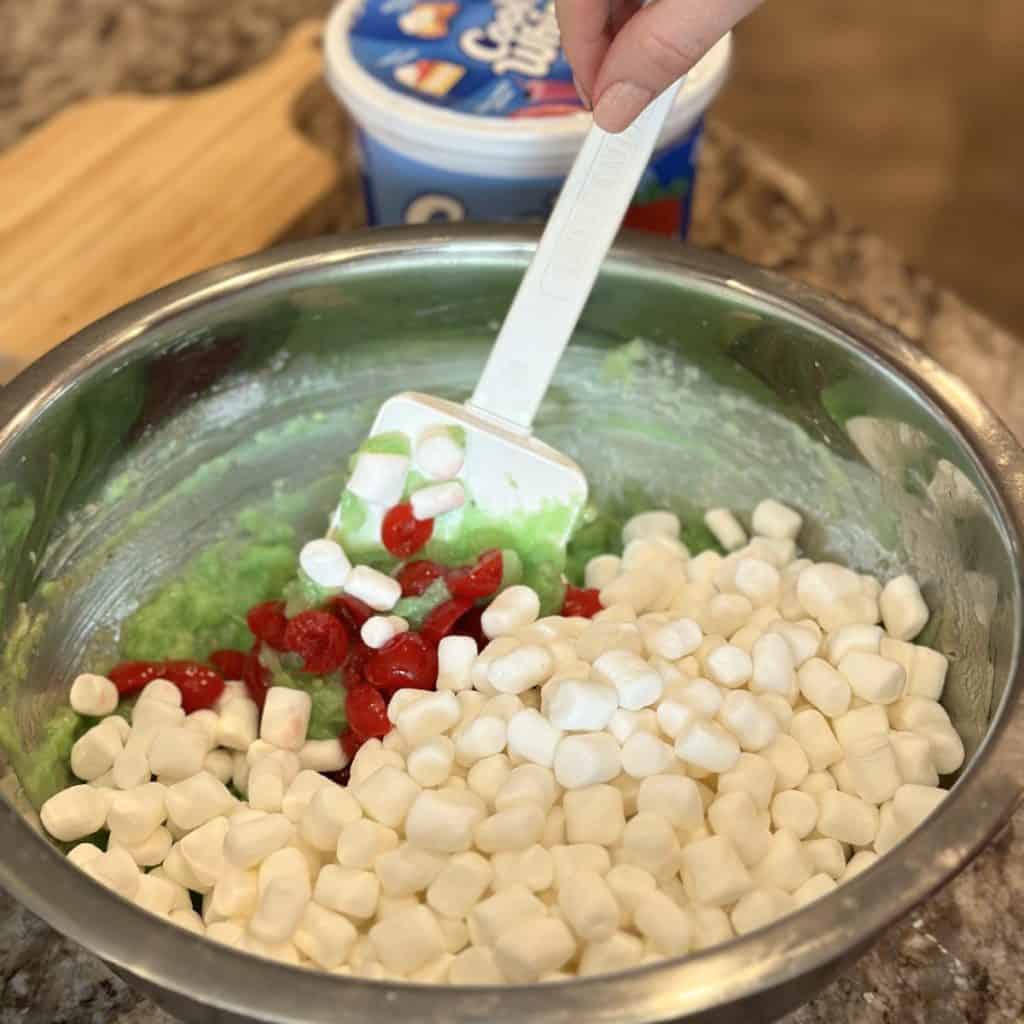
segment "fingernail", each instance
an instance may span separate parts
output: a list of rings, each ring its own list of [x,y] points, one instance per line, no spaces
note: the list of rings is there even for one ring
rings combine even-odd
[[[573,76],[573,83],[578,96],[586,110],[591,110],[591,102],[588,95],[581,85],[575,74]]]
[[[652,91],[635,83],[623,81],[615,83],[606,89],[600,97],[594,112],[595,122],[606,131],[616,133],[625,130],[655,97]]]

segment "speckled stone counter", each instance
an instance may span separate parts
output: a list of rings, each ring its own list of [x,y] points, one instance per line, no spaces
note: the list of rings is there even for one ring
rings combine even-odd
[[[713,123],[704,149],[692,241],[777,269],[840,296],[902,331],[979,392],[1020,436],[1024,436],[1024,387],[1016,387],[1021,378],[1021,349],[1016,341],[904,263],[885,242],[845,224],[820,194],[720,124]],[[1017,908],[1024,891],[1024,811],[956,882],[882,938],[870,953],[818,997],[786,1019],[788,1024],[945,1024],[1024,1021],[1024,919]],[[0,891],[0,1024],[174,1024],[169,1016],[122,984],[97,959],[59,936]],[[345,133],[325,93],[307,114],[311,130],[346,163],[340,190],[308,230],[352,226],[361,216],[349,154],[340,150]],[[227,52],[251,54],[254,39],[230,36],[220,41]],[[258,37],[259,47],[283,27],[265,10]],[[89,47],[102,44],[75,36],[75,60],[88,61]],[[176,86],[183,80],[167,69],[158,85]],[[191,35],[176,30],[175,40],[184,48]],[[179,48],[168,56],[183,65],[186,51]],[[108,89],[125,83],[111,74]],[[40,2],[34,10],[53,9],[54,3]]]

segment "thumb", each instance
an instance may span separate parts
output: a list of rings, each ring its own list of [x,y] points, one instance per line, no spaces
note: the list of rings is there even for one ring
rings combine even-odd
[[[728,31],[759,4],[760,0],[654,0],[629,19],[616,35],[603,60],[594,85],[594,118],[599,126],[610,132],[619,132],[627,128],[656,96],[687,71]]]

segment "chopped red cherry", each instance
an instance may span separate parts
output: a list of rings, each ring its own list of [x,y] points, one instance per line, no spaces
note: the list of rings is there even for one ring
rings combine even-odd
[[[363,624],[376,613],[361,600],[349,595],[341,595],[331,599],[328,603],[327,611],[334,615],[347,625],[354,635],[358,635]]]
[[[121,695],[128,695],[138,692],[150,682],[163,676],[164,668],[164,662],[148,661],[131,661],[118,664],[108,672],[108,677],[113,682]]]
[[[366,684],[360,684],[348,690],[345,703],[346,715],[349,726],[356,735],[364,739],[384,737],[390,730],[391,726],[387,713],[387,704],[378,690]]]
[[[470,610],[474,601],[470,598],[453,598],[438,605],[427,615],[419,631],[419,635],[430,644],[436,647],[444,637],[451,633],[459,619]]]
[[[355,756],[365,740],[360,737],[350,728],[346,728],[339,737],[343,750],[350,762]]]
[[[349,637],[346,628],[334,615],[324,611],[310,610],[298,614],[289,621],[284,636],[285,648],[303,657],[303,667],[305,671],[320,674],[330,673],[340,668],[345,658]]]
[[[503,558],[500,550],[490,549],[481,554],[474,565],[455,569],[449,572],[446,577],[446,584],[453,597],[476,599],[490,596],[496,592],[501,584],[503,573]]]
[[[561,615],[567,617],[581,617],[590,618],[602,610],[603,606],[600,601],[599,592],[595,589],[587,589],[579,588],[569,584],[566,589]]]
[[[208,660],[226,680],[233,680],[242,681],[248,664],[249,655],[241,651],[224,649],[211,652]]]
[[[173,660],[165,663],[164,676],[178,687],[182,697],[182,706],[186,713],[190,713],[211,707],[224,691],[225,685],[223,677],[213,669],[193,661]]]
[[[251,654],[247,656],[247,661],[243,675],[243,680],[250,698],[255,702],[260,710],[263,708],[270,680],[270,672],[262,664],[259,658],[260,643],[257,639]]]
[[[284,601],[268,601],[257,605],[250,609],[246,617],[249,628],[256,638],[273,649],[283,651],[287,649],[285,638],[285,633],[288,623],[284,610],[285,606]]]
[[[366,681],[384,691],[392,691],[403,688],[433,689],[436,685],[437,675],[437,652],[419,633],[407,632],[398,635],[374,653],[368,660],[365,667]]]
[[[418,560],[406,564],[398,573],[396,577],[402,588],[402,597],[413,597],[422,595],[430,586],[433,582],[445,574],[444,567],[435,562],[428,560]]]
[[[343,682],[346,687],[354,686],[365,681],[365,670],[367,662],[375,654],[374,650],[365,644],[357,635],[350,643],[343,670]]]
[[[405,503],[392,507],[384,516],[381,529],[381,538],[386,549],[397,558],[409,558],[424,546],[430,539],[433,529],[433,520],[418,520],[414,517],[411,504]]]

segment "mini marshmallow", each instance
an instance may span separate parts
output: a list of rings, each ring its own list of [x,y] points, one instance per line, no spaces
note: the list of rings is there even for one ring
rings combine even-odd
[[[753,606],[750,600],[743,595],[734,593],[721,593],[711,597],[699,619],[704,632],[709,635],[731,636],[745,626],[749,621],[753,612]]]
[[[837,881],[846,869],[846,859],[843,847],[837,840],[829,838],[816,838],[808,840],[803,843],[805,853],[809,859],[815,872],[823,873]]]
[[[184,724],[186,728],[192,729],[202,734],[206,737],[208,753],[216,746],[216,739],[219,719],[217,713],[211,709],[201,709],[187,715]]]
[[[803,839],[810,835],[816,827],[819,810],[817,800],[812,796],[797,790],[788,790],[774,795],[771,807],[772,824],[777,831],[786,830]]]
[[[879,827],[873,845],[873,850],[881,856],[888,852],[904,839],[910,830],[901,823],[896,815],[892,801],[879,806]]]
[[[706,657],[706,669],[709,677],[713,682],[731,689],[742,686],[750,680],[753,672],[753,664],[750,656],[740,648],[727,644],[721,644]]]
[[[769,828],[762,820],[760,812],[749,793],[740,791],[718,795],[711,803],[707,811],[709,825],[714,834],[730,839],[744,864],[749,868],[761,860],[769,846],[770,838]]]
[[[466,777],[468,788],[482,799],[486,805],[493,807],[497,795],[509,777],[512,770],[509,758],[506,754],[497,754],[477,761],[469,770]]]
[[[610,855],[605,848],[592,843],[580,843],[576,844],[558,845],[550,847],[555,873],[555,887],[559,888],[580,871],[594,871],[602,875],[607,874],[611,867]]]
[[[939,778],[932,758],[931,745],[926,736],[908,732],[894,731],[889,733],[889,741],[893,750],[902,782],[932,787],[938,786]]]
[[[533,764],[523,764],[512,769],[496,793],[493,802],[496,810],[504,810],[521,803],[528,803],[539,807],[546,812],[550,810],[555,801],[558,789],[552,770]]]
[[[181,692],[177,685],[169,680],[157,678],[145,685],[140,693],[135,707],[138,708],[139,704],[155,700],[175,708],[180,708],[182,704]]]
[[[107,824],[112,834],[116,835],[120,841],[126,844],[140,843],[166,820],[165,787],[158,783],[147,783],[133,789],[115,793],[107,814]]]
[[[314,792],[299,820],[299,833],[305,842],[317,850],[324,852],[335,851],[342,829],[363,817],[360,805],[348,789],[329,783]]]
[[[500,693],[509,694],[519,694],[543,683],[549,678],[554,668],[554,661],[550,652],[543,645],[525,644],[506,654],[493,660],[488,669],[488,680],[493,688]]]
[[[790,646],[784,637],[776,633],[765,633],[754,643],[751,654],[752,666],[750,689],[756,693],[769,693],[778,694],[788,699],[794,699],[796,682],[794,671],[794,662]]]
[[[445,863],[444,857],[439,854],[420,849],[410,843],[404,843],[393,849],[380,854],[375,861],[374,868],[381,885],[382,893],[391,898],[409,897],[425,890],[439,874]]]
[[[744,546],[747,542],[747,535],[743,528],[730,510],[723,508],[712,508],[704,515],[704,524],[722,547],[727,551],[734,551]]]
[[[738,759],[734,768],[719,775],[717,790],[719,795],[731,792],[744,792],[749,793],[760,810],[767,811],[776,788],[776,769],[774,764],[765,757],[759,754],[742,753]]]
[[[230,701],[220,710],[216,740],[218,744],[233,750],[246,751],[257,738],[259,729],[259,708],[254,702],[245,697],[239,697]]]
[[[257,910],[248,923],[248,933],[258,941],[271,944],[283,943],[291,938],[303,917],[310,898],[310,884],[305,872],[273,879],[265,888],[260,898]]]
[[[782,636],[789,646],[794,668],[798,669],[810,659],[816,656],[819,650],[821,641],[821,629],[811,619],[800,622],[785,622],[777,620],[768,625],[765,632]]]
[[[512,886],[475,904],[469,914],[470,934],[477,932],[483,944],[495,947],[503,934],[521,923],[535,923],[546,916],[546,906],[524,886]]]
[[[375,650],[380,649],[397,636],[409,630],[409,623],[402,617],[395,615],[382,616],[374,615],[367,619],[363,624],[360,630],[360,637],[367,646]]]
[[[791,894],[798,908],[823,897],[835,890],[837,886],[835,880],[827,874],[821,873],[813,876]]]
[[[333,540],[322,538],[307,542],[300,551],[299,558],[300,567],[315,585],[333,591],[340,591],[344,586],[352,567],[351,563],[341,546]]]
[[[581,660],[591,663],[609,651],[630,651],[640,657],[644,652],[644,642],[638,626],[633,622],[591,621],[577,640],[577,654]]]
[[[879,650],[884,635],[882,628],[876,625],[854,624],[843,626],[828,637],[826,648],[828,660],[836,667],[849,652],[860,651],[875,654],[884,653]]]
[[[306,737],[312,705],[311,695],[304,691],[292,688],[275,686],[268,689],[263,709],[260,730],[260,738],[276,747],[293,751],[301,749]]]
[[[89,673],[84,673],[77,676],[70,689],[69,702],[72,708],[79,714],[90,717],[103,717],[112,714],[116,709],[119,699],[119,693],[114,683],[105,677]]]
[[[809,708],[794,714],[789,726],[789,733],[802,748],[813,771],[820,772],[843,758],[844,752],[825,717],[817,709]]]
[[[131,712],[133,730],[137,737],[149,736],[160,727],[175,727],[183,725],[185,717],[183,709],[164,700],[155,698],[144,699],[140,697]],[[180,694],[172,684],[167,684],[173,687],[180,700]],[[153,682],[166,682],[159,679]]]
[[[442,785],[451,775],[455,756],[454,742],[446,736],[436,736],[419,745],[407,755],[407,770],[410,776],[419,786],[434,787]]]
[[[461,709],[454,693],[449,691],[428,692],[425,696],[406,707],[396,716],[395,723],[397,729],[408,744],[414,747],[446,732],[459,722],[461,715]]]
[[[617,577],[623,561],[618,556],[609,554],[597,556],[589,560],[584,571],[584,583],[587,588],[600,590],[611,583]]]
[[[660,878],[666,873],[674,874],[678,864],[679,846],[675,833],[667,819],[656,813],[638,812],[626,823],[621,842],[621,857],[623,862],[641,867]]]
[[[690,831],[700,826],[704,818],[703,804],[696,783],[690,778],[673,774],[659,774],[645,777],[640,785],[637,797],[637,807],[639,811],[661,815],[676,829]]]
[[[267,812],[276,812],[281,810],[285,793],[288,787],[280,760],[269,756],[261,759],[251,768],[247,788],[248,802],[252,808]]]
[[[379,452],[360,452],[346,486],[347,491],[372,504],[388,507],[395,505],[401,500],[410,461],[406,455]]]
[[[359,565],[353,568],[346,581],[344,589],[345,593],[362,601],[372,609],[378,612],[390,612],[401,597],[401,585],[393,578],[369,566]]]
[[[226,836],[230,827],[228,819],[224,817],[217,817],[209,821],[182,838],[178,846],[183,859],[192,875],[203,889],[210,889],[225,871],[224,845]]]
[[[329,864],[322,867],[317,877],[313,892],[313,898],[318,904],[361,921],[370,919],[376,911],[380,893],[380,882],[375,872]]]
[[[496,892],[514,885],[523,885],[532,892],[543,892],[551,888],[554,878],[554,864],[550,851],[542,845],[535,844],[521,851],[503,851],[493,855],[492,864],[494,872],[493,888]]]
[[[470,767],[481,759],[492,756],[503,751],[507,743],[509,723],[493,715],[482,715],[459,729],[454,738],[456,763],[463,767]]]
[[[583,733],[564,736],[559,742],[555,752],[553,767],[556,780],[566,789],[578,789],[612,780],[621,771],[621,751],[618,743],[608,733]]]
[[[893,799],[894,812],[898,821],[909,831],[921,824],[938,806],[947,795],[947,791],[936,787],[905,784],[896,789]]]
[[[267,814],[258,818],[245,821],[231,820],[223,844],[225,860],[235,867],[244,869],[255,867],[267,857],[288,844],[294,837],[294,825],[282,814]]]
[[[659,673],[637,655],[628,650],[610,650],[600,655],[593,664],[593,671],[597,678],[615,688],[620,706],[628,710],[638,710],[652,705],[662,696],[664,684]]]
[[[140,867],[153,867],[163,863],[172,845],[173,840],[168,829],[162,826],[158,826],[144,839],[140,843],[130,844],[121,842],[113,833],[108,842],[108,849],[119,847],[123,848]]]
[[[366,816],[389,828],[397,828],[404,820],[420,791],[420,787],[404,772],[387,764],[351,790]]]
[[[811,771],[796,790],[816,798],[822,793],[837,788],[836,780],[829,771],[815,772]]]
[[[634,912],[635,929],[660,953],[667,957],[682,956],[690,950],[693,940],[694,927],[692,917],[663,892],[656,891],[639,900]]]
[[[840,884],[848,882],[862,872],[873,865],[878,859],[878,855],[872,851],[868,850],[861,850],[854,854],[848,863],[842,875],[839,880]]]
[[[312,902],[307,904],[298,927],[294,934],[294,942],[297,949],[308,956],[315,963],[325,970],[345,963],[358,936],[355,928],[346,918]]]
[[[765,499],[756,506],[752,515],[751,524],[754,533],[763,537],[776,539],[793,540],[799,535],[803,520],[799,513],[774,499]]]
[[[118,729],[107,724],[114,719],[108,719],[86,731],[72,746],[70,756],[70,766],[73,774],[84,781],[95,781],[111,770],[123,748],[123,743]]]
[[[684,680],[666,690],[666,698],[677,700],[693,708],[703,717],[712,718],[717,715],[721,708],[724,700],[724,694],[722,690],[709,680],[699,677]]]
[[[678,618],[665,622],[652,632],[647,642],[649,652],[670,661],[675,661],[688,656],[698,650],[703,639],[703,633],[698,623],[691,618]]]
[[[544,824],[544,812],[537,807],[529,804],[517,804],[511,807],[497,812],[476,825],[474,833],[475,846],[482,852],[489,853],[512,850],[521,850],[538,842],[542,835]]]
[[[592,871],[580,871],[569,878],[560,887],[558,895],[558,906],[573,931],[583,942],[600,941],[608,938],[618,929],[620,917],[619,905],[614,893],[599,873]]]
[[[498,968],[492,951],[482,947],[473,946],[458,953],[450,963],[448,979],[451,984],[463,986],[486,986],[501,985],[505,983],[505,977]]]
[[[259,898],[258,875],[256,871],[239,869],[226,864],[213,885],[210,902],[211,917],[227,919],[248,918],[256,911]]]
[[[727,772],[735,766],[740,756],[740,747],[734,736],[716,724],[700,720],[692,724],[677,737],[675,743],[675,752],[677,757],[688,764],[710,772]]]
[[[846,760],[853,782],[856,794],[867,803],[878,805],[890,800],[903,781],[897,762],[895,752],[887,737],[881,736],[872,736],[854,743],[846,751]]]
[[[469,850],[473,843],[474,830],[483,819],[485,813],[482,803],[476,804],[445,791],[424,790],[419,793],[411,806],[405,821],[405,830],[408,841],[425,850],[443,853],[457,853]]]
[[[564,797],[563,806],[565,817],[565,832],[568,843],[591,843],[610,847],[621,839],[626,824],[622,796],[615,787],[604,784],[600,784],[567,792]]]
[[[299,762],[302,769],[318,772],[332,772],[339,771],[347,765],[348,758],[343,749],[339,740],[333,738],[321,740],[307,740],[298,751]]]
[[[158,728],[154,732],[148,755],[150,769],[154,774],[171,781],[180,781],[188,778],[201,771],[209,746],[206,736],[195,730],[183,726]]]
[[[909,641],[915,638],[925,626],[930,614],[917,582],[907,575],[903,575],[888,582],[882,590],[879,601],[883,624],[889,635],[898,640]]]
[[[617,931],[607,939],[586,944],[580,957],[577,972],[580,976],[586,976],[625,970],[637,965],[642,961],[644,949],[643,942],[634,936],[622,931]]]
[[[765,561],[754,558],[740,558],[736,564],[733,576],[733,584],[737,592],[748,599],[754,607],[758,608],[775,604],[780,596],[781,582],[779,571],[772,565]]]
[[[822,794],[819,801],[819,816],[817,829],[823,836],[856,846],[868,846],[873,842],[878,830],[878,812],[876,808],[857,797],[838,791],[830,791]]]
[[[743,935],[756,930],[793,911],[797,905],[795,898],[787,892],[775,887],[763,886],[746,894],[737,902],[730,915],[730,921],[737,935]]]
[[[809,764],[807,756],[800,744],[791,736],[786,734],[779,734],[773,742],[760,753],[775,767],[775,792],[797,788],[809,772]]]
[[[177,894],[176,887],[173,883],[165,879],[144,874],[139,878],[134,900],[137,905],[155,914],[164,915],[168,913],[173,909]]]
[[[849,709],[852,697],[850,685],[847,681],[834,667],[824,660],[814,657],[805,662],[796,673],[800,691],[806,700],[830,718],[835,718],[846,714]]]
[[[168,920],[177,926],[184,929],[201,935],[205,934],[205,926],[198,914],[191,910],[181,909],[171,911],[168,915]]]
[[[126,850],[115,848],[89,860],[82,866],[83,870],[97,881],[126,899],[133,900],[137,894],[141,876],[139,868]]]
[[[636,779],[641,779],[668,771],[675,764],[675,755],[673,747],[649,732],[639,731],[632,735],[622,744],[621,751],[622,770],[628,775]]]
[[[844,655],[838,666],[839,672],[846,679],[855,695],[866,701],[876,704],[889,704],[897,700],[903,695],[906,679],[904,671],[901,666],[878,655],[863,651],[854,650]]]
[[[542,695],[542,712],[552,725],[561,730],[570,731],[595,731],[605,728],[618,708],[618,691],[614,686],[600,682],[562,679],[545,686]]]
[[[515,585],[502,590],[481,615],[481,624],[484,634],[489,638],[507,636],[537,620],[540,609],[540,600],[535,591],[525,585]]]
[[[779,732],[779,727],[776,719],[762,704],[758,698],[746,690],[731,690],[726,695],[718,716],[719,720],[738,741],[741,748],[746,751],[757,752],[769,746],[775,739]]]
[[[44,802],[40,811],[40,817],[44,828],[55,839],[66,842],[78,840],[103,828],[107,815],[107,800],[100,791],[89,785],[75,785],[62,790]]]
[[[797,579],[797,596],[804,610],[828,632],[836,631],[843,626],[856,623],[871,625],[878,621],[877,601],[865,594],[861,578],[853,571],[832,563],[817,563],[805,569]]]
[[[397,833],[392,829],[371,820],[364,818],[346,825],[339,835],[336,851],[337,860],[342,866],[365,869],[372,868],[376,858],[380,854],[397,847],[399,841]]]
[[[884,707],[877,705],[867,705],[852,710],[838,717],[833,718],[832,725],[835,734],[841,746],[846,750],[859,740],[875,736],[886,736],[889,730],[889,719]]]
[[[466,502],[464,486],[457,479],[425,486],[413,492],[410,499],[413,516],[418,521],[432,520],[462,507]]]
[[[470,672],[477,655],[476,642],[471,637],[459,636],[445,636],[438,646],[438,668],[437,691],[461,691],[469,688],[472,684]]]
[[[813,865],[805,851],[797,835],[784,827],[772,835],[767,849],[762,859],[753,869],[752,874],[760,885],[777,888],[789,893],[793,892],[807,881],[814,872]]]
[[[528,921],[512,927],[499,938],[494,948],[494,956],[497,967],[503,977],[513,984],[534,982],[563,966],[575,956],[577,950],[576,942],[565,923],[559,920],[549,919],[537,921]]]
[[[454,478],[462,468],[465,456],[465,447],[458,429],[445,425],[436,425],[424,429],[417,439],[414,456],[417,467],[427,476],[436,480],[448,480]]]
[[[679,517],[670,511],[656,510],[636,514],[629,519],[623,527],[622,536],[623,543],[627,544],[639,539],[649,539],[657,537],[666,537],[672,539],[679,539],[681,527]]]

